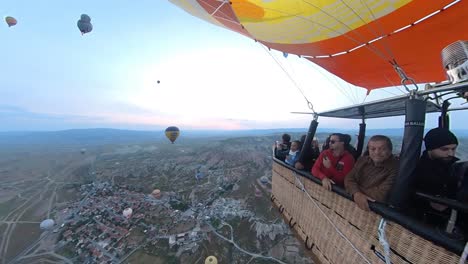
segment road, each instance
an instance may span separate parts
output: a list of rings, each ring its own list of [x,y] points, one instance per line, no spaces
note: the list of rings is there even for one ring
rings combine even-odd
[[[0,224],[6,224],[7,226],[3,232],[0,244],[0,264],[6,264],[9,256],[7,254],[10,247],[10,240],[15,233],[16,225],[19,224],[39,224],[38,222],[32,221],[24,221],[22,218],[27,211],[44,200],[48,200],[48,204],[46,214],[47,218],[50,218],[52,210],[57,200],[57,191],[62,185],[70,183],[70,176],[75,169],[85,164],[89,163],[89,160],[70,160],[64,161],[65,166],[58,169],[49,168],[44,178],[37,179],[37,182],[27,188],[22,190],[22,197],[25,201],[0,220]],[[12,259],[14,261],[38,256],[43,254],[47,255],[48,254],[61,259],[66,262],[73,263],[68,259],[53,252],[54,251],[37,253],[37,249],[33,252],[30,251],[44,241],[42,236],[34,241],[33,241],[20,253]],[[48,232],[44,235],[47,236]],[[29,197],[24,196],[29,195]]]
[[[51,184],[48,182],[43,190],[33,195],[21,205],[5,217],[2,221],[8,222],[7,227],[3,233],[2,238],[0,245],[0,258],[2,264],[6,264],[7,258],[7,253],[9,246],[10,239],[16,227],[16,225],[27,210],[31,208],[35,203],[36,201],[41,200],[44,193],[48,191],[48,186]]]
[[[213,232],[220,238],[224,240],[229,243],[233,244],[237,249],[246,254],[251,256],[253,258],[259,258],[271,260],[277,262],[277,263],[286,264],[286,263],[280,260],[270,256],[265,256],[260,254],[254,253],[248,251],[243,249],[234,242],[233,237],[233,229],[231,225],[227,223],[223,223],[223,225],[226,225],[230,227],[231,231],[231,239],[229,239],[225,237],[216,231],[216,230],[211,224],[207,222],[208,226],[210,226],[212,232]]]

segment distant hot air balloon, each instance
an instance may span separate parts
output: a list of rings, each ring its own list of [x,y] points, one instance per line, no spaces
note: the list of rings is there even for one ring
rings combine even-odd
[[[5,17],[5,21],[8,25],[10,27],[15,26],[17,24],[17,20],[14,18],[10,16],[6,16],[8,17]]]
[[[202,172],[197,172],[195,176],[196,180],[199,180],[205,177],[205,174]]]
[[[177,127],[173,126],[170,126],[172,127],[168,127],[165,131],[165,133],[166,137],[172,142],[172,145],[174,142],[178,137],[180,133],[179,129]]]
[[[256,188],[255,191],[255,196],[257,197],[261,197],[262,195],[262,194],[261,190]]]
[[[82,35],[83,35],[92,31],[93,27],[90,21],[91,21],[91,19],[88,15],[84,14],[82,14],[80,19],[77,21],[77,25]]]
[[[133,212],[132,208],[126,208],[123,212],[123,216],[126,218],[130,218],[131,217]]]
[[[40,228],[46,230],[44,229],[49,229],[54,226],[55,223],[53,219],[47,219],[45,220],[40,223]]]
[[[157,80],[157,84],[160,84],[160,80]]]
[[[155,189],[154,191],[153,189],[152,195],[154,198],[159,199],[161,196],[161,191],[159,189]]]
[[[217,264],[218,262],[216,257],[214,256],[208,256],[205,261],[205,264]]]

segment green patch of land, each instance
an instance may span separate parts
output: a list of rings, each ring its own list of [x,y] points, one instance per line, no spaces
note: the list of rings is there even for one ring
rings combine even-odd
[[[38,224],[16,224],[16,227],[14,231],[11,235],[6,256],[6,259],[9,260],[14,257],[21,252],[27,247],[32,244],[40,237],[41,231]]]
[[[4,218],[5,217],[12,211],[23,203],[23,200],[16,196],[8,201],[0,204],[0,218]]]

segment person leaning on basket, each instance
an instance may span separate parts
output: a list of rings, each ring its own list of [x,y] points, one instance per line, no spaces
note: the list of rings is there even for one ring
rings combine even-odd
[[[349,144],[346,135],[339,133],[335,133],[331,135],[329,143],[330,147],[322,152],[317,159],[311,171],[312,175],[320,179],[324,188],[330,191],[332,188],[332,183],[342,187],[343,185],[344,178],[353,167],[354,163],[354,158],[347,150],[347,144]]]
[[[355,203],[363,210],[369,210],[368,201],[376,202],[374,201],[385,202],[388,194],[392,187],[398,172],[398,160],[392,153],[393,146],[391,141],[388,137],[381,135],[375,135],[370,138],[367,148],[368,148],[369,155],[360,157],[351,171],[345,178],[344,183],[347,192],[351,194]]]

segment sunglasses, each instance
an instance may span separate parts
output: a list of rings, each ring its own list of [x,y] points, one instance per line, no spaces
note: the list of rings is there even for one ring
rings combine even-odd
[[[334,144],[340,141],[330,140],[329,142],[330,144]]]

